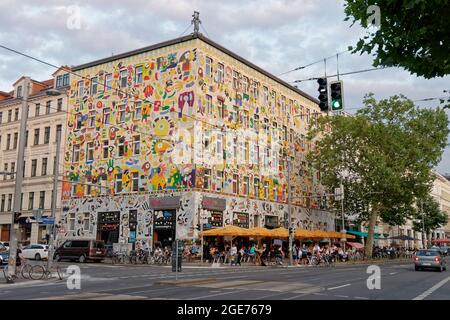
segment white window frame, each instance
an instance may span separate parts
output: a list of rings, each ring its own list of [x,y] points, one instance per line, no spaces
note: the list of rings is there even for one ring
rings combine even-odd
[[[103,123],[104,125],[109,124],[110,124],[110,120],[111,110],[108,106],[108,108],[104,108],[102,112],[103,112],[103,118],[102,116]]]
[[[126,69],[121,69],[119,73],[119,86],[120,88],[124,88],[127,87],[128,70]],[[125,82],[125,84],[122,83]]]
[[[212,76],[212,72],[210,71],[212,71],[211,66],[212,68],[212,59],[210,57],[206,57],[205,60],[205,76],[209,76],[210,77]]]
[[[123,123],[125,122],[126,112],[126,106],[125,104],[121,104],[121,106],[120,104],[118,108],[119,110],[119,117],[118,121],[119,123]]]
[[[141,120],[142,118],[142,102],[140,101],[136,102],[135,101],[134,115],[134,119],[137,120]]]
[[[139,172],[132,172],[132,191],[134,192],[138,192],[139,190]],[[137,186],[137,190],[135,190],[135,186]]]
[[[98,90],[98,77],[95,77],[91,78],[91,86],[90,91],[91,95],[97,94]]]
[[[72,150],[72,162],[79,162],[80,160],[80,145],[78,144],[74,144]]]
[[[133,154],[135,155],[139,155],[140,153],[140,143],[141,145],[140,135],[137,135],[133,137]]]
[[[218,63],[217,68],[217,82],[219,83],[223,83],[224,81],[224,64],[220,63]]]
[[[104,80],[105,84],[104,87],[104,91],[108,91],[112,89],[112,74],[110,73],[106,74],[105,74]]]
[[[84,91],[84,80],[80,80],[79,82],[78,80],[78,87],[77,87],[78,89],[77,94],[79,98],[83,97]]]
[[[94,110],[89,112],[89,121],[88,125],[90,128],[94,128],[95,127],[95,123],[96,111],[95,112]]]
[[[143,82],[143,66],[137,66],[135,69],[135,84],[142,84]]]
[[[94,159],[94,143],[92,140],[91,142],[87,142],[86,147],[86,161],[93,161]]]

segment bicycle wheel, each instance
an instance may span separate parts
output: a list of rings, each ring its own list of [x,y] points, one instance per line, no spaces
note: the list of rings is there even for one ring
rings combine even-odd
[[[59,280],[63,280],[63,275],[62,271],[60,267],[56,267],[56,272]]]
[[[29,279],[30,277],[30,272],[32,268],[31,265],[27,264],[25,265],[24,265],[21,271],[21,276],[25,279]]]
[[[39,265],[36,265],[32,267],[29,273],[31,279],[36,280],[41,280],[44,276],[46,272],[45,268],[43,266]]]

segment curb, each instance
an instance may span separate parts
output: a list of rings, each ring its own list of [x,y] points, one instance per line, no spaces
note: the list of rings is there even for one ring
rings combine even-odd
[[[180,285],[191,285],[200,284],[209,283],[217,281],[217,279],[215,278],[197,278],[199,279],[195,279],[175,280],[163,280],[155,282],[154,283],[154,284],[161,285],[167,284]]]

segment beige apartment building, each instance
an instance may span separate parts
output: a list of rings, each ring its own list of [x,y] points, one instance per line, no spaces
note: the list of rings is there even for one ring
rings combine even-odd
[[[69,85],[69,73],[67,67],[61,67],[52,75],[52,79],[44,81],[30,80],[28,114],[25,141],[25,150],[23,162],[24,170],[24,177],[22,187],[21,210],[18,222],[17,240],[23,244],[45,242],[47,225],[40,224],[33,217],[33,210],[42,209],[42,217],[51,217],[51,206],[56,154],[56,134],[58,127],[61,128],[61,141],[65,141],[65,122],[67,118],[67,92]],[[21,77],[13,85],[13,90],[9,92],[0,92],[0,172],[4,173],[0,177],[0,241],[9,241],[13,206],[15,179],[12,173],[16,172],[22,102],[23,95],[25,88],[25,77]],[[56,221],[60,215],[61,205],[62,169],[58,183]],[[49,96],[46,91],[53,88],[59,90],[61,94],[57,96]],[[63,160],[63,151],[60,155],[60,164]]]

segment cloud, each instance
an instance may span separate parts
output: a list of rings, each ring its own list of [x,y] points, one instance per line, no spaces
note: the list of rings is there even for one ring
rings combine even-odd
[[[44,3],[31,0],[1,0],[0,5],[0,43],[58,65],[76,65],[174,38],[180,36],[190,24],[194,10],[199,11],[202,22],[201,32],[230,50],[276,75],[346,50],[349,45],[353,45],[364,32],[357,24],[350,29],[350,22],[344,22],[343,0],[247,0],[210,1],[206,0],[128,0],[124,2],[105,0],[78,1],[66,0],[48,0]],[[353,109],[361,106],[363,96],[368,92],[374,92],[377,98],[385,98],[391,95],[402,93],[413,99],[442,96],[442,89],[448,89],[449,77],[428,80],[413,76],[398,67],[384,70],[343,76],[346,107]],[[14,81],[25,74],[39,80],[48,79],[54,70],[38,63],[0,49],[0,90],[9,91]],[[339,71],[344,72],[372,68],[372,57],[368,55],[357,55],[346,53],[339,56]],[[299,71],[286,74],[282,78],[288,81],[320,76],[326,71],[322,62]],[[69,29],[67,25],[68,19],[74,19],[73,5],[79,6],[81,29]],[[317,85],[315,81],[307,81],[297,84],[299,88],[313,96],[317,96]],[[336,58],[327,60],[326,74],[335,74],[337,69]],[[447,149],[439,170],[450,171],[449,151]],[[432,102],[423,106],[436,106]],[[192,32],[191,25],[185,34]]]

